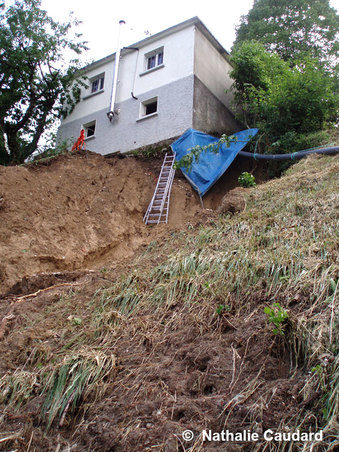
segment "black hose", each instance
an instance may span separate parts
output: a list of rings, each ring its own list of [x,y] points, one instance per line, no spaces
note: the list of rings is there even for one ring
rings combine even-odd
[[[252,153],[241,151],[237,154],[239,155],[257,160],[287,160],[292,159],[290,160],[300,159],[308,155],[316,153],[320,154],[324,154],[333,155],[339,153],[339,146],[334,146],[336,147],[332,147],[300,151],[290,154],[260,154]]]

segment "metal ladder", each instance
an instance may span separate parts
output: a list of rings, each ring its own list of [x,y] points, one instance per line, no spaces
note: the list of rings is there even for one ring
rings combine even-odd
[[[152,224],[167,223],[169,210],[170,196],[175,170],[173,166],[175,159],[175,153],[170,155],[166,153],[155,190],[154,194],[143,219],[146,224]]]

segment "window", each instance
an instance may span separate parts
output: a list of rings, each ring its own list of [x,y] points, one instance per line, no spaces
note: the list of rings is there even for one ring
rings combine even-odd
[[[149,99],[141,103],[141,107],[140,118],[141,118],[156,114],[157,113],[158,105],[158,99],[159,98],[155,97],[151,99]]]
[[[155,67],[156,59],[156,55],[154,55],[149,57],[148,56],[147,63],[147,69],[151,69],[151,68]]]
[[[146,71],[163,65],[164,57],[164,47],[157,49],[145,55],[146,65],[145,69]]]
[[[104,74],[100,74],[100,75],[94,78],[90,79],[90,92],[91,94],[99,92],[103,90],[104,86]]]
[[[146,105],[145,106],[145,115],[149,115],[157,112],[157,101],[155,101],[150,103]]]
[[[96,125],[96,121],[93,121],[89,123],[83,125],[83,128],[85,132],[85,139],[96,136],[95,135]]]

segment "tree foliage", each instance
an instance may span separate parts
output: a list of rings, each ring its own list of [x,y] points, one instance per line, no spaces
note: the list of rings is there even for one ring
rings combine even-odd
[[[293,63],[298,60],[306,54],[320,61],[332,61],[332,66],[338,56],[339,46],[338,42],[339,24],[339,17],[334,8],[330,7],[329,0],[255,0],[253,7],[248,14],[241,17],[241,23],[238,28],[234,48],[245,41],[256,40],[262,43],[267,50],[276,52],[284,60]]]
[[[68,23],[60,24],[49,17],[45,11],[40,8],[41,0],[16,0],[12,6],[6,8],[4,4],[0,5],[0,20],[1,24],[0,35],[0,91],[1,95],[0,112],[0,164],[21,163],[36,150],[41,136],[45,129],[58,118],[74,108],[75,103],[79,100],[81,80],[76,81],[76,76],[79,69],[79,62],[77,58],[72,59],[66,63],[64,56],[67,52],[78,57],[86,48],[85,43],[79,41],[80,33],[70,38],[69,34],[72,27],[77,25],[78,21],[70,19]]]
[[[263,45],[255,41],[245,41],[233,52],[232,57],[234,68],[231,74],[235,81],[236,94],[235,96],[236,102],[243,112],[243,122],[250,127],[259,127],[261,131],[266,137],[268,144],[275,146],[275,152],[297,150],[300,145],[303,149],[307,143],[307,135],[323,130],[337,120],[339,100],[335,87],[335,80],[318,61],[307,57],[292,67],[275,53],[270,53],[266,51]]]

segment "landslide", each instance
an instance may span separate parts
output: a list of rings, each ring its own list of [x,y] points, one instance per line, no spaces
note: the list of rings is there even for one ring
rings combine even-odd
[[[0,450],[34,451],[117,452],[254,451],[335,451],[338,446],[338,270],[338,157],[311,157],[293,166],[282,178],[267,182],[245,192],[246,204],[244,212],[218,214],[210,211],[196,221],[184,221],[179,229],[165,229],[162,236],[152,229],[152,239],[132,257],[118,265],[108,263],[98,271],[83,273],[76,281],[52,286],[36,292],[5,297],[0,304]],[[202,430],[258,433],[258,441],[238,442],[203,441]],[[313,443],[300,440],[266,442],[262,434],[269,429],[275,432],[323,432],[323,438]],[[189,429],[194,437],[182,436]]]
[[[162,162],[161,158],[126,157],[118,156],[108,159],[88,151],[86,155],[81,153],[62,155],[58,157],[24,166],[0,167],[0,195],[4,199],[0,209],[0,295],[11,289],[13,293],[28,292],[59,282],[75,278],[88,269],[98,269],[110,263],[128,259],[141,247],[187,222],[196,221],[203,213],[197,195],[180,173],[176,172],[171,198],[171,205],[168,225],[155,228],[145,226],[142,220],[153,193]],[[206,207],[215,208],[225,192],[236,185],[242,166],[237,161],[228,172],[226,177],[206,198]]]

